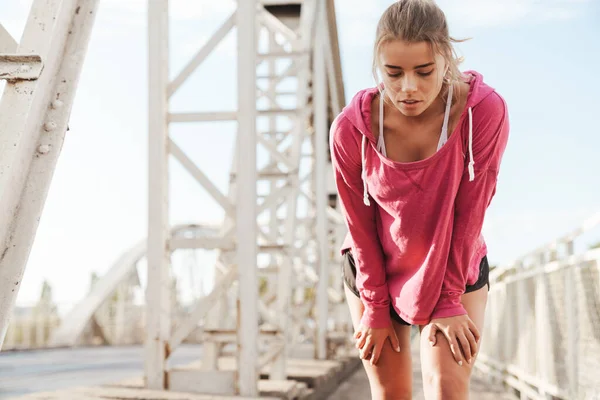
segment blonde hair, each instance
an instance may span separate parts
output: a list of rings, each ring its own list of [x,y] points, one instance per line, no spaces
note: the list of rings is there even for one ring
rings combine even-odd
[[[425,41],[431,44],[433,51],[440,54],[445,60],[448,68],[444,83],[449,84],[465,79],[458,68],[463,59],[456,54],[453,43],[463,42],[468,39],[460,40],[450,37],[445,15],[434,0],[399,0],[387,8],[381,17],[377,26],[373,60],[373,74],[375,81],[379,86],[377,73],[379,66],[379,56],[382,45],[393,40],[401,40],[412,43]]]

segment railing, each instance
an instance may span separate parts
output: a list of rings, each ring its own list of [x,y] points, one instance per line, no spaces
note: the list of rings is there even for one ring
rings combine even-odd
[[[60,323],[58,316],[48,315],[41,315],[39,316],[13,316],[9,324],[5,340],[2,349],[3,351],[10,350],[26,350],[37,349],[46,347],[49,338],[51,333]]]
[[[77,345],[84,346],[111,345],[140,345],[144,343],[145,337],[145,306],[126,303],[113,302],[102,305],[89,322]],[[13,313],[8,328],[5,340],[2,347],[1,351],[20,350],[35,350],[55,347],[49,341],[53,331],[59,327],[62,321],[60,316],[56,312],[50,313],[41,313],[32,311],[22,315],[18,313]],[[173,311],[173,328],[188,314],[190,310],[184,310],[176,305]],[[184,342],[189,343],[200,343],[202,330],[200,325]]]
[[[483,372],[518,392],[522,400],[531,399],[600,400],[600,248],[586,250],[574,255],[574,240],[600,223],[600,214],[589,220],[578,230],[525,256],[509,267],[492,271],[487,313],[478,365]]]

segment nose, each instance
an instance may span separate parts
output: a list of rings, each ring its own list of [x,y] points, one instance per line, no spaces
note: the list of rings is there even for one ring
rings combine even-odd
[[[405,93],[412,93],[416,91],[417,90],[416,79],[410,74],[405,74],[404,78],[403,76],[401,91]]]

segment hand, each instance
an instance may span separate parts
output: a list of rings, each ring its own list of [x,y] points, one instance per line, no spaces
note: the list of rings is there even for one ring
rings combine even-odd
[[[387,338],[389,338],[391,346],[395,351],[400,352],[400,345],[395,331],[392,325],[385,328],[370,328],[360,325],[358,330],[355,332],[354,337],[356,340],[356,346],[360,351],[360,358],[364,360],[370,359],[370,365],[374,365],[378,362],[381,352]]]
[[[429,341],[432,347],[436,345],[436,333],[439,331],[444,334],[449,343],[452,354],[459,365],[463,366],[463,352],[469,365],[477,353],[480,334],[476,326],[470,318],[466,315],[459,316],[433,319],[428,325],[429,330]]]

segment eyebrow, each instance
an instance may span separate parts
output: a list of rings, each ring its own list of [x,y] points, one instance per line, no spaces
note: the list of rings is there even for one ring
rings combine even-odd
[[[414,69],[418,69],[428,67],[435,64],[434,62],[430,62],[425,64],[419,65],[414,67]],[[403,69],[402,67],[398,66],[390,65],[386,64],[385,67],[392,69]]]

